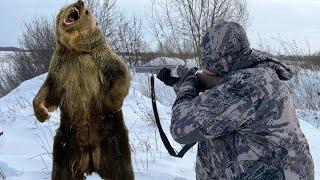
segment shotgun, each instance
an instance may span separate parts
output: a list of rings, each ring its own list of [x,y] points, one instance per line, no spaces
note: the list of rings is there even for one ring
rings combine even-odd
[[[156,103],[155,86],[154,87],[155,79],[154,81],[155,77],[154,74],[158,74],[163,68],[167,68],[171,70],[171,76],[173,77],[184,78],[187,74],[189,70],[189,69],[184,66],[174,65],[161,65],[157,66],[138,66],[133,68],[134,72],[139,73],[147,73],[152,74],[151,77],[151,97],[153,110],[157,127],[162,141],[169,154],[174,157],[181,158],[182,158],[187,151],[195,145],[195,143],[184,145],[182,149],[178,152],[172,147],[166,135],[163,130],[161,125],[159,116]],[[201,70],[198,70],[196,74],[198,78],[199,82],[199,88],[201,87],[202,90],[210,89],[215,86],[216,83],[213,80],[211,76],[211,78],[208,76],[203,74]]]
[[[157,74],[159,73],[161,69],[166,68],[170,69],[171,71],[171,76],[174,77],[183,77],[187,74],[188,70],[189,69],[184,66],[178,65],[160,65],[156,66],[137,66],[133,68],[134,72],[138,73],[142,73]]]
[[[141,73],[158,74],[162,68],[167,68],[171,70],[171,76],[181,78],[186,76],[189,70],[186,66],[176,65],[159,65],[157,66],[137,66],[133,68],[135,73]],[[216,85],[215,81],[213,81],[212,77],[207,76],[202,73],[202,70],[198,70],[196,74],[197,74],[199,81],[200,86],[202,91],[213,88]]]

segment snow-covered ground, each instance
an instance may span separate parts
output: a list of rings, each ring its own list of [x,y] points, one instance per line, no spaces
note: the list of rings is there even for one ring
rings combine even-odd
[[[42,75],[33,79],[24,82],[17,88],[6,96],[0,99],[0,126],[4,131],[4,137],[0,149],[0,168],[5,174],[8,180],[23,180],[50,179],[52,139],[59,120],[59,112],[53,113],[49,121],[43,124],[38,123],[33,115],[31,104],[32,100],[43,81],[46,75]],[[195,179],[194,166],[195,166],[196,148],[194,148],[182,159],[170,157],[164,148],[153,122],[153,117],[150,99],[144,95],[148,95],[148,75],[134,74],[132,87],[123,107],[126,123],[130,133],[130,142],[132,149],[133,161],[136,179],[141,180],[190,180]],[[170,105],[174,97],[174,93],[169,87],[165,87],[161,82],[156,81],[158,98],[162,100],[164,105],[158,104],[159,111],[164,128],[169,136],[171,142],[174,142],[169,135],[170,113]],[[301,126],[309,141],[316,168],[316,177],[320,180],[320,131],[305,121],[301,119]],[[100,179],[96,174],[87,178],[90,179]],[[181,146],[175,143],[174,146],[178,148]],[[166,93],[160,93],[160,89]]]
[[[9,56],[14,54],[14,52],[8,51],[0,51],[0,69],[5,69],[9,67],[9,61],[10,63]]]
[[[297,73],[291,80],[287,82],[287,84],[292,93],[292,95],[298,116],[300,119],[304,119],[310,123],[315,127],[320,128],[320,75],[320,71],[303,69],[298,68]]]
[[[53,139],[54,134],[59,122],[59,113],[58,111],[51,114],[51,118],[46,122],[42,124],[37,121],[34,116],[31,102],[43,82],[46,75],[42,75],[27,81],[23,82],[20,86],[4,97],[0,99],[0,133],[3,129],[4,133],[0,138],[0,172],[6,175],[8,180],[27,180],[50,179],[51,164],[52,160],[51,156]],[[150,98],[149,75],[137,74],[132,74],[132,85],[129,94],[125,100],[123,108],[126,124],[129,130],[130,144],[132,149],[133,163],[137,180],[191,180],[195,179],[195,172],[194,172],[196,153],[196,147],[190,150],[183,159],[172,158],[166,151],[160,139],[159,135],[155,126],[154,121]],[[316,169],[316,179],[320,180],[320,129],[315,128],[320,114],[317,110],[312,111],[306,110],[306,106],[298,106],[297,110],[300,119],[301,127],[309,142]],[[169,139],[177,150],[182,147],[173,141],[170,135],[169,130],[171,106],[175,98],[172,88],[167,87],[156,79],[156,92],[158,101],[158,108],[161,120]],[[317,72],[302,71],[294,82],[289,84],[295,97],[306,99],[308,94],[307,89],[301,87],[305,79],[311,79],[311,86],[314,90],[318,89],[318,76]],[[150,65],[169,64],[186,65],[184,61],[172,58],[163,59],[158,58],[148,64]],[[195,60],[187,60],[187,67],[192,67],[196,65]],[[87,179],[101,179],[96,175],[92,175]]]
[[[52,140],[59,121],[59,112],[53,113],[48,121],[43,124],[38,123],[33,115],[31,103],[33,98],[43,82],[46,75],[43,75],[24,82],[17,88],[6,96],[0,99],[0,126],[4,130],[3,143],[0,149],[0,168],[9,180],[23,180],[50,179],[51,162]],[[132,149],[133,161],[136,179],[143,180],[157,179],[161,180],[170,179],[194,179],[195,175],[194,170],[194,165],[196,153],[196,148],[187,153],[183,159],[179,159],[170,157],[164,148],[153,122],[153,115],[150,99],[143,95],[148,87],[147,81],[149,76],[141,75],[135,75],[130,92],[126,99],[123,107],[126,123],[130,133],[130,142]],[[158,107],[162,122],[168,136],[172,142],[174,142],[169,135],[170,113],[171,109],[170,106],[165,106],[159,103]],[[167,93],[173,93],[172,89],[165,87],[161,87],[167,89]],[[87,179],[101,179],[97,176],[92,176]],[[163,86],[161,82],[157,81],[157,86]],[[177,150],[181,145],[174,144]],[[146,87],[138,86],[143,83]]]

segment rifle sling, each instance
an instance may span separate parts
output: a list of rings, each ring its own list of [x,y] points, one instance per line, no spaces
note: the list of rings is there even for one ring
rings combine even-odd
[[[186,152],[196,144],[196,143],[190,144],[184,145],[180,152],[177,153],[173,148],[170,143],[165,133],[164,132],[160,122],[159,116],[156,103],[155,91],[154,84],[154,77],[152,74],[151,79],[151,97],[153,110],[157,127],[162,141],[165,147],[170,155],[175,157],[182,158]]]

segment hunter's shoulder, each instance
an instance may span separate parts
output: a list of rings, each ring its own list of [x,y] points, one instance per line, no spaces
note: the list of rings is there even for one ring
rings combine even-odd
[[[274,81],[279,81],[279,79],[274,69],[267,67],[254,67],[256,68],[251,68],[240,70],[236,72],[229,75],[230,76],[226,78],[229,80],[236,81],[245,81],[249,83],[255,83],[253,84],[260,85],[267,84]]]
[[[256,67],[252,68],[249,68],[237,71],[235,74],[245,74],[250,75],[254,77],[266,77],[276,75],[276,74],[275,70],[269,67]]]

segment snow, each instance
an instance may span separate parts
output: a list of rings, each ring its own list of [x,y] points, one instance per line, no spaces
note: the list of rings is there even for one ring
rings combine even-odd
[[[314,126],[318,128],[320,127],[320,75],[320,71],[305,69],[298,68],[297,73],[287,84],[292,93],[293,100],[295,105],[297,114],[300,119],[304,119],[310,123]]]
[[[24,82],[20,86],[4,97],[0,99],[0,126],[4,131],[4,142],[0,151],[0,168],[5,174],[8,180],[18,180],[50,179],[52,143],[54,134],[59,122],[59,112],[55,112],[51,114],[51,118],[46,122],[42,124],[37,122],[33,114],[31,103],[33,98],[43,82],[47,74],[45,74]],[[142,180],[157,179],[177,179],[184,180],[191,179],[195,179],[194,165],[196,156],[196,147],[189,151],[182,160],[170,156],[166,151],[161,141],[153,121],[153,113],[150,99],[142,94],[147,94],[143,90],[149,87],[147,83],[142,83],[141,79],[147,80],[148,76],[144,75],[134,75],[131,90],[125,101],[123,108],[127,127],[129,128],[130,144],[132,147],[132,156],[136,179]],[[169,140],[171,141],[176,149],[181,149],[180,145],[174,142],[169,133],[170,115],[171,110],[170,106],[158,103],[158,108],[163,127],[168,135]],[[166,99],[168,94],[173,92],[171,88],[166,87],[160,82],[156,80],[156,86],[162,86],[163,89],[167,89]],[[100,179],[96,174],[87,178],[90,179]],[[165,100],[169,104],[171,104],[170,100]],[[144,85],[139,86],[139,82]],[[160,92],[155,92],[160,95]]]
[[[300,124],[301,128],[305,135],[308,141],[310,150],[313,158],[315,169],[315,179],[318,180],[320,179],[320,143],[319,139],[320,135],[320,130],[316,128],[307,122],[302,120],[300,120]]]
[[[7,56],[13,55],[15,53],[10,51],[8,52],[0,51],[0,68],[8,68],[10,60],[11,59]]]
[[[24,82],[18,87],[0,100],[0,131],[3,130],[4,134],[0,138],[0,171],[6,175],[8,180],[23,180],[50,179],[50,175],[52,159],[51,155],[53,139],[57,127],[59,122],[59,111],[52,113],[50,119],[46,122],[42,124],[37,121],[33,114],[32,104],[32,100],[39,89],[47,74],[45,74]],[[132,148],[132,157],[135,174],[137,180],[191,180],[195,179],[195,172],[196,146],[187,153],[183,159],[171,157],[164,148],[154,123],[153,114],[150,97],[149,75],[143,74],[132,74],[132,85],[129,94],[125,100],[123,108],[126,124],[129,130],[130,144]],[[320,130],[316,128],[312,122],[320,115],[319,111],[307,111],[302,107],[296,110],[299,115],[301,127],[309,142],[311,151],[315,165],[315,173],[316,179],[320,180]],[[174,142],[170,135],[169,130],[171,111],[171,106],[175,98],[174,91],[156,79],[156,93],[158,101],[158,108],[163,127],[170,141],[176,149],[181,149],[180,145]],[[174,62],[183,63],[185,62],[170,58],[164,61],[168,64]],[[151,61],[149,65],[157,65],[162,62],[160,58]],[[187,67],[193,67],[197,63],[193,60],[187,60]],[[92,180],[101,179],[95,174],[86,178]],[[299,90],[294,89],[294,95],[301,94]],[[293,84],[294,88],[298,88],[296,84]]]

